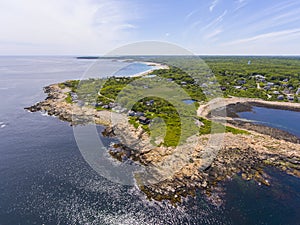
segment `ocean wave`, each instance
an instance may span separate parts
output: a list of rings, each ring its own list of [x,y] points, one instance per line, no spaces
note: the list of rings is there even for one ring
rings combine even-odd
[[[49,116],[48,112],[41,112],[41,115],[44,116]]]

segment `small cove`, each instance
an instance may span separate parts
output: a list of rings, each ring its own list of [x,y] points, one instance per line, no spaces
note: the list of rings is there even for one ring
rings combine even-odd
[[[300,137],[300,112],[292,111],[288,110],[276,109],[261,107],[253,107],[251,111],[247,112],[242,112],[238,113],[238,114],[240,118],[249,120],[254,123],[276,128],[286,131],[298,137]]]

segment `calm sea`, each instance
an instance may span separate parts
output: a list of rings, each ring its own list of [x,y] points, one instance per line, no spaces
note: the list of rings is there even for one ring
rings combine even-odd
[[[196,198],[187,198],[181,207],[174,208],[165,203],[148,202],[143,195],[134,187],[117,184],[110,181],[94,172],[84,160],[81,155],[76,144],[72,127],[54,117],[44,116],[40,113],[30,113],[22,109],[45,98],[42,88],[49,84],[70,79],[80,79],[88,68],[94,63],[90,60],[80,60],[70,57],[0,57],[0,206],[0,225],[35,224],[127,224],[133,225],[152,224],[288,224],[299,224],[300,218],[299,210],[300,206],[300,179],[282,173],[271,168],[267,172],[273,175],[271,187],[259,186],[253,182],[246,182],[237,177],[224,185],[226,192],[224,205],[220,207],[215,207],[207,203],[204,197],[199,192]],[[142,64],[135,64],[126,68],[120,75],[137,73],[150,69]],[[118,70],[127,64],[105,60],[99,63]],[[104,69],[100,72],[95,72],[87,75],[96,77],[107,76],[108,72]],[[109,144],[111,139],[104,139],[105,144]],[[98,127],[100,132],[102,128]]]

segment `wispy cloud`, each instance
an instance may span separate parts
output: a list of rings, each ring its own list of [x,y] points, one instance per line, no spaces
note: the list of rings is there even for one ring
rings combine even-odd
[[[225,17],[228,12],[226,9],[222,14],[203,27],[201,30],[205,30],[215,26],[223,21]]]
[[[279,4],[266,8],[261,11],[259,11],[255,14],[242,20],[243,24],[235,23],[240,26],[240,32],[249,35],[253,35],[253,33],[261,33],[269,31],[277,31],[288,28],[290,29],[299,27],[300,19],[300,1],[297,6],[295,2],[287,2],[287,5]]]
[[[220,0],[213,0],[212,3],[209,8],[209,11],[212,12],[217,5],[219,1]]]
[[[198,8],[197,10],[194,10],[187,14],[185,18],[185,20],[188,20],[192,17],[197,13],[199,12]]]
[[[250,43],[256,41],[271,40],[275,38],[281,37],[288,38],[292,35],[300,35],[300,28],[298,29],[292,29],[275,32],[271,32],[258,35],[247,38],[241,39],[226,43],[223,45],[234,45]]]
[[[35,43],[36,47],[28,46],[28,49],[23,45],[21,49],[17,44],[14,48],[11,46],[0,46],[0,48],[9,51],[17,51],[21,54],[24,51],[30,49],[32,53],[38,54],[59,52],[63,54],[74,54],[77,52],[83,52],[91,53],[104,52],[110,49],[121,41],[126,41],[130,36],[130,32],[137,27],[131,21],[136,17],[132,9],[132,5],[116,0],[99,0],[95,1],[75,0],[46,1],[30,0],[24,2],[19,0],[11,0],[9,1],[0,1],[0,20],[1,34],[0,41],[8,41],[17,43],[22,42]]]
[[[204,37],[206,40],[212,39],[216,37],[222,33],[223,31],[223,29],[219,28],[220,29],[216,29],[211,32],[206,34]]]
[[[243,8],[248,4],[246,0],[237,0],[236,3],[237,6],[236,7],[233,12],[235,12]]]

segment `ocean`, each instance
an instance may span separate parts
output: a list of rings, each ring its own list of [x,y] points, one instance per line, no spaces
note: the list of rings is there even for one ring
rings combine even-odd
[[[0,57],[0,197],[0,225],[67,224],[128,224],[132,225],[153,224],[245,224],[299,224],[300,218],[298,210],[300,206],[300,179],[285,174],[273,168],[268,168],[267,172],[273,176],[270,187],[260,186],[253,182],[244,181],[238,176],[222,185],[225,189],[224,204],[219,207],[211,205],[199,191],[195,198],[190,197],[185,199],[182,205],[175,208],[167,203],[148,201],[142,193],[134,186],[127,186],[114,183],[99,175],[85,162],[77,146],[72,127],[67,123],[41,113],[29,113],[24,108],[44,99],[43,86],[71,79],[78,79],[89,76],[101,77],[110,75],[104,70],[87,75],[85,71],[95,62],[91,60],[79,60],[74,57],[10,57]],[[127,75],[134,74],[150,69],[145,64],[135,63],[130,66],[123,62],[115,62],[108,60],[103,60],[99,65],[110,65],[116,71],[125,67],[118,75]],[[111,139],[103,138],[105,145],[110,145]],[[104,127],[98,126],[99,135]]]

